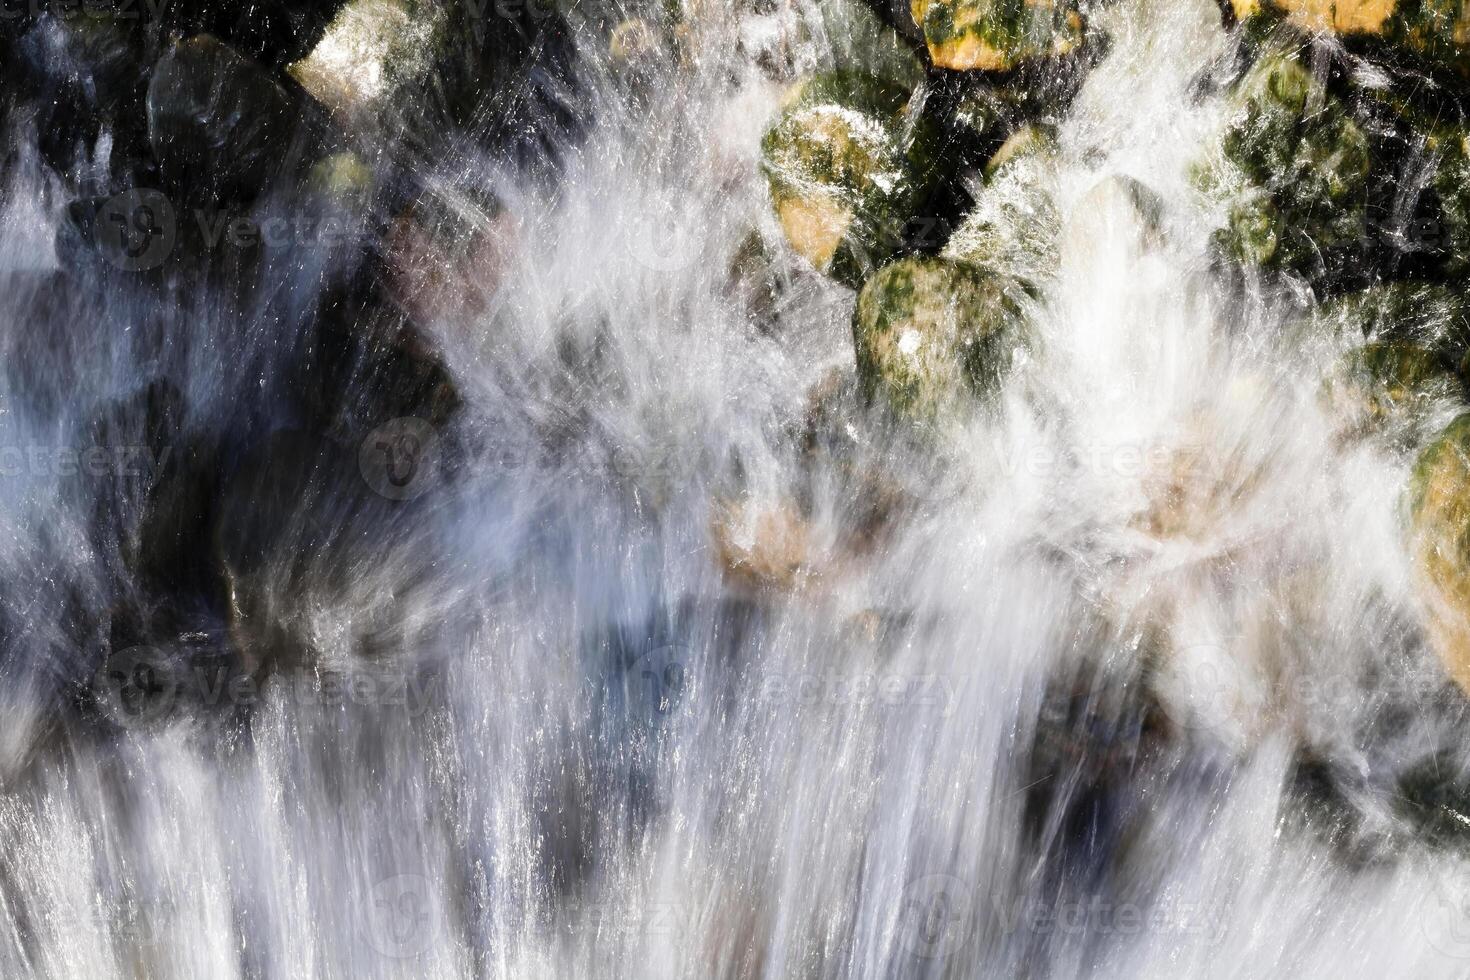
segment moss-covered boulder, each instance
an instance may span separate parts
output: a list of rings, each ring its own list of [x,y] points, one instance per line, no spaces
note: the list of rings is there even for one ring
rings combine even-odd
[[[797,86],[778,121],[762,140],[763,165],[778,218],[790,245],[818,269],[855,289],[870,272],[896,253],[902,242],[902,232],[939,177],[933,128],[924,120],[904,117],[910,93],[899,86],[853,72],[817,76]]]
[[[1366,246],[1368,181],[1371,163],[1368,140],[1343,103],[1322,85],[1293,53],[1276,51],[1264,53],[1240,81],[1231,95],[1233,113],[1212,159],[1196,168],[1195,177],[1200,188],[1221,201],[1228,217],[1217,239],[1224,253],[1242,264],[1310,277],[1338,272],[1356,251]]]
[[[913,45],[905,41],[890,27],[877,17],[869,6],[855,0],[820,0],[807,9],[801,32],[809,38],[822,53],[822,64],[827,70],[861,69],[868,74],[899,86],[914,88],[923,80],[925,69]]]
[[[1230,0],[1237,18],[1282,18],[1302,30],[1335,34],[1348,39],[1369,39],[1406,50],[1435,62],[1465,68],[1470,50],[1470,17],[1462,0]]]
[[[1028,124],[1015,131],[992,156],[986,166],[986,182],[975,198],[973,207],[947,242],[942,254],[946,257],[997,270],[1031,285],[1041,284],[1054,274],[1058,261],[1061,232],[1061,216],[1055,200],[1053,182],[1057,150],[1053,132],[1042,124]]]
[[[1470,693],[1470,413],[1460,415],[1420,455],[1411,477],[1410,508],[1412,523],[1412,553],[1421,586],[1428,638],[1453,680]]]
[[[1027,62],[1066,54],[1077,48],[1083,37],[1083,21],[1075,0],[911,0],[913,20],[921,26],[932,63],[937,67],[956,70],[1009,71]]]
[[[1350,351],[1339,360],[1325,382],[1324,393],[1334,408],[1344,416],[1349,428],[1357,430],[1373,430],[1383,425],[1415,420],[1433,405],[1462,395],[1463,389],[1458,377],[1433,351],[1411,342],[1391,341],[1370,343]]]
[[[1432,129],[1425,139],[1425,150],[1432,164],[1429,189],[1432,193],[1431,207],[1424,228],[1426,240],[1415,244],[1437,253],[1442,259],[1444,270],[1452,274],[1462,274],[1470,270],[1470,128],[1445,126]]]
[[[854,342],[859,375],[866,397],[883,401],[902,416],[925,422],[937,420],[969,397],[987,399],[995,396],[1027,340],[1020,302],[1024,295],[1019,285],[983,268],[945,258],[907,258],[883,267],[867,283],[859,296],[854,321]]]
[[[1384,284],[1336,298],[1320,305],[1312,317],[1314,329],[1344,338],[1410,344],[1432,352],[1447,366],[1457,366],[1470,348],[1470,305],[1465,296],[1444,285],[1411,281]]]

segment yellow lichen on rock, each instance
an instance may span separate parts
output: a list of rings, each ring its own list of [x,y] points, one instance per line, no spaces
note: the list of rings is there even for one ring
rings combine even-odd
[[[1422,454],[1414,472],[1412,513],[1413,521],[1412,549],[1426,609],[1426,629],[1431,645],[1452,677],[1465,691],[1470,691],[1470,468],[1470,415],[1462,415]]]
[[[1341,34],[1380,34],[1386,31],[1398,6],[1397,0],[1268,0],[1268,5],[1284,11],[1291,22],[1305,29],[1329,31]],[[1261,0],[1232,0],[1232,5],[1237,17],[1244,19],[1261,11]]]
[[[932,63],[937,67],[954,70],[1009,71],[1026,61],[1069,54],[1081,42],[1083,22],[1076,10],[1062,0],[911,0],[911,13],[923,32]]]
[[[821,272],[829,269],[853,219],[853,211],[843,206],[835,197],[823,195],[805,199],[789,198],[780,202],[776,208],[782,229],[793,249]]]

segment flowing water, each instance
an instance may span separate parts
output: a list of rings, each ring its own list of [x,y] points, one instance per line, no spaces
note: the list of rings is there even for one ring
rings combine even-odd
[[[1396,843],[1392,787],[1402,768],[1456,737],[1454,720],[1428,709],[1444,681],[1419,637],[1399,500],[1411,459],[1387,442],[1341,439],[1318,399],[1321,370],[1339,352],[1290,330],[1298,298],[1217,274],[1208,241],[1222,219],[1191,187],[1187,172],[1224,111],[1206,79],[1230,43],[1210,0],[1131,0],[1108,11],[1112,46],[1062,121],[1060,154],[1038,176],[1060,216],[1059,269],[1027,312],[1037,340],[999,406],[920,446],[889,431],[828,380],[851,372],[851,295],[777,253],[780,292],[767,304],[731,285],[728,268],[752,227],[779,241],[757,164],[758,140],[781,95],[748,52],[782,35],[781,15],[715,17],[693,66],[664,65],[635,109],[594,59],[582,84],[596,110],[552,187],[470,153],[424,180],[498,195],[497,250],[434,325],[464,411],[434,432],[448,475],[380,506],[345,491],[304,492],[282,471],[292,535],[266,562],[272,598],[320,655],[262,685],[219,694],[232,710],[187,703],[105,735],[67,721],[68,686],[97,669],[67,623],[118,602],[119,554],[95,546],[85,527],[98,507],[129,508],[128,481],[78,479],[59,463],[99,406],[166,377],[188,397],[195,429],[248,433],[278,428],[305,299],[331,275],[330,262],[294,244],[268,260],[277,291],[240,311],[206,300],[57,291],[46,277],[57,214],[38,163],[21,150],[0,235],[7,387],[0,390],[0,435],[42,457],[7,469],[0,511],[4,649],[0,749],[0,974],[6,977],[1453,976],[1470,969],[1470,867],[1450,853]],[[804,562],[786,589],[756,589],[722,571],[721,548],[746,547],[773,528],[800,541]],[[1297,772],[1308,756],[1331,772],[1357,819],[1347,842],[1313,831]],[[1163,202],[1156,217],[1143,215],[1114,177],[1137,179]],[[829,391],[837,409],[813,409],[812,389]]]

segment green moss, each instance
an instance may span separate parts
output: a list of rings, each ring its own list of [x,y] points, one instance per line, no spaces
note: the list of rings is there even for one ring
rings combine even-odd
[[[1462,396],[1463,390],[1455,374],[1431,351],[1407,341],[1369,343],[1350,352],[1338,363],[1328,388],[1332,401],[1359,424],[1372,427],[1384,422],[1411,420],[1436,401]]]
[[[1235,111],[1220,140],[1218,157],[1195,170],[1195,184],[1207,193],[1226,198],[1228,221],[1218,240],[1227,254],[1246,264],[1308,276],[1343,266],[1355,250],[1363,248],[1367,229],[1367,190],[1371,161],[1368,140],[1340,100],[1331,95],[1290,53],[1273,52],[1263,55],[1233,92]]]
[[[1320,306],[1312,319],[1318,328],[1380,342],[1408,342],[1432,352],[1445,364],[1456,365],[1470,348],[1470,304],[1462,295],[1443,285],[1415,282],[1394,282],[1341,297]]]
[[[1078,6],[1073,0],[1040,3],[1035,0],[931,0],[926,7],[921,28],[935,62],[943,67],[1007,70],[1024,61],[1046,57],[1081,40]],[[975,42],[982,44],[991,52],[985,64],[955,63],[956,52]]]
[[[898,251],[902,230],[941,173],[936,152],[936,132],[931,122],[920,119],[907,128],[902,117],[908,93],[889,82],[850,73],[834,73],[815,77],[803,86],[762,141],[762,164],[778,214],[793,245],[822,271],[856,288],[871,271]],[[812,227],[827,228],[841,237],[834,250],[827,231],[812,232]]]
[[[859,376],[867,398],[882,401],[904,417],[923,422],[934,422],[970,396],[984,401],[995,396],[1013,364],[1017,349],[1024,345],[1025,329],[1018,301],[1020,292],[1016,284],[979,267],[943,258],[907,258],[883,267],[868,280],[859,297],[854,319],[854,344]]]
[[[1448,489],[1434,484],[1444,482],[1446,473],[1452,476],[1470,468],[1470,412],[1458,416],[1421,453],[1411,474],[1409,492],[1410,511],[1417,526],[1432,521],[1438,525],[1448,519],[1454,524],[1449,537],[1450,553],[1462,569],[1470,566],[1470,485],[1462,486],[1453,500],[1438,499]],[[1431,509],[1429,493],[1433,486],[1436,496]]]

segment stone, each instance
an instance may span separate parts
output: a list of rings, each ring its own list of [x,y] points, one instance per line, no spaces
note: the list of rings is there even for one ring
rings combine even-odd
[[[1420,454],[1412,474],[1409,491],[1411,523],[1411,551],[1420,585],[1428,641],[1452,679],[1465,691],[1470,691],[1470,413],[1460,415]]]
[[[869,280],[859,296],[854,322],[854,340],[859,375],[866,397],[881,399],[901,416],[922,422],[935,422],[972,398],[993,400],[1025,344],[1025,326],[1019,302],[1022,291],[1017,284],[976,266],[945,258],[907,258],[884,267]]]
[[[1195,169],[1195,182],[1205,193],[1222,201],[1227,220],[1216,241],[1226,255],[1247,266],[1281,271],[1310,278],[1338,273],[1367,245],[1367,193],[1371,162],[1367,138],[1340,100],[1331,94],[1291,53],[1269,52],[1262,55],[1232,91],[1233,115],[1221,138],[1216,157]]]
[[[185,195],[217,201],[248,201],[259,195],[282,168],[291,152],[296,121],[295,105],[283,86],[265,69],[213,37],[202,35],[179,42],[158,61],[149,84],[147,102],[149,140],[165,181]]]
[[[782,115],[762,140],[762,162],[778,218],[791,247],[820,271],[853,288],[901,247],[904,229],[936,180],[934,133],[925,121],[901,118],[909,97],[907,91],[874,79],[851,74],[817,76],[799,85],[789,98]]]
[[[1008,72],[1027,62],[1066,55],[1082,43],[1084,25],[1076,3],[1071,0],[912,0],[912,17],[921,26],[932,63],[942,69]]]

